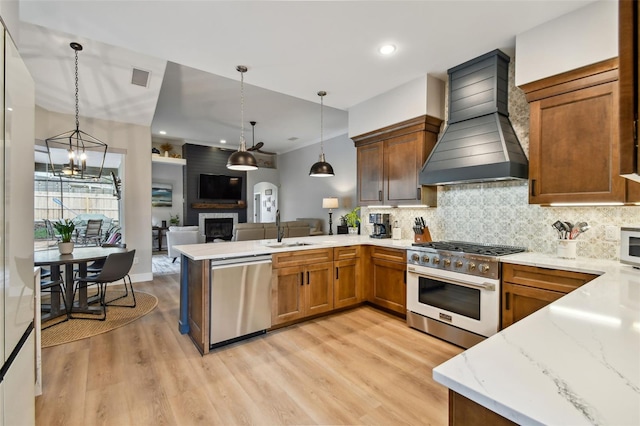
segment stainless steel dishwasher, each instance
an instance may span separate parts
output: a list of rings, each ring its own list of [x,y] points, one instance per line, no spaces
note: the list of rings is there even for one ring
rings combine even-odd
[[[211,261],[210,296],[210,348],[217,347],[260,334],[265,333],[267,329],[271,327],[271,275],[272,263],[270,255],[260,255],[229,258]]]

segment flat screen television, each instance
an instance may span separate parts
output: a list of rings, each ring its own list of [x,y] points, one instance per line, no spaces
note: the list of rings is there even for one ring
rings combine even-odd
[[[217,175],[209,174],[200,174],[199,181],[199,199],[216,200],[228,200],[237,201],[242,199],[242,194],[243,178],[236,176]]]

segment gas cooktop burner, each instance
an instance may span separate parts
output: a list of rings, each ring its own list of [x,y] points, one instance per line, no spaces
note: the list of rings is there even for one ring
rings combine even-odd
[[[489,256],[502,256],[526,251],[526,248],[522,247],[495,245],[491,245],[454,241],[435,241],[437,242],[413,243],[415,247],[429,248],[437,250],[441,250]]]

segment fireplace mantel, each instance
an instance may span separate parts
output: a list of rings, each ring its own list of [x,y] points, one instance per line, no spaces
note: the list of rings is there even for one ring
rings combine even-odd
[[[241,200],[236,203],[231,204],[211,203],[192,203],[191,206],[194,209],[235,209],[246,208],[246,201]]]

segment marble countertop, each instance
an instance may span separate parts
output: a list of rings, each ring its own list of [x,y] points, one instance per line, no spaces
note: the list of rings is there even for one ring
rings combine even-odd
[[[341,235],[328,235],[292,238],[284,238],[280,246],[275,239],[216,243],[184,245],[174,246],[176,250],[193,260],[221,259],[278,253],[279,252],[304,250],[365,244],[404,249],[411,247],[413,240],[374,239],[364,235],[339,234]],[[294,245],[297,243],[305,243],[310,245]]]
[[[640,271],[618,262],[589,259],[566,260],[536,253],[521,253],[500,258],[502,262],[599,274],[599,277],[432,370],[436,381],[503,416],[519,424],[540,424],[573,425],[591,424],[612,425],[640,425]]]
[[[618,262],[592,259],[565,260],[547,254],[521,253],[499,258],[502,262],[591,273],[601,276],[435,368],[432,373],[435,380],[466,397],[519,424],[548,424],[579,425],[583,424],[640,425],[640,271]],[[276,240],[267,240],[176,246],[179,251],[193,260],[217,259],[275,253],[286,251],[365,244],[405,249],[411,247],[412,240],[373,239],[367,236],[338,235],[283,239],[284,244],[302,242],[312,245],[272,247]]]

